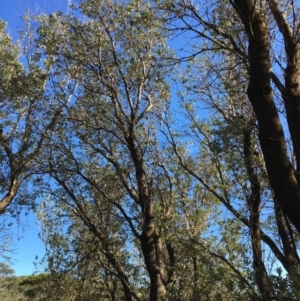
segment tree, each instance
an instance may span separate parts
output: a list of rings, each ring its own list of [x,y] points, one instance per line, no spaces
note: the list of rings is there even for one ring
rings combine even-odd
[[[284,45],[284,52],[282,53],[286,59],[286,63],[284,68],[284,85],[272,71],[271,62],[269,40],[269,31],[266,19],[261,16],[261,10],[266,8],[255,8],[254,3],[249,1],[243,1],[245,2],[233,3],[238,14],[243,22],[248,38],[249,74],[249,83],[247,94],[255,112],[258,124],[259,137],[270,182],[272,188],[278,201],[285,213],[298,230],[300,232],[300,225],[298,217],[300,210],[300,190],[298,180],[300,154],[299,141],[300,138],[298,130],[299,126],[299,114],[297,100],[300,96],[299,79],[300,75],[299,66],[299,49],[298,45],[299,29],[296,17],[297,11],[292,2],[286,4],[291,8],[291,23],[288,22],[289,19],[285,17],[277,1],[269,1],[267,6],[270,10],[272,16],[277,25],[277,29],[281,32]],[[288,152],[283,127],[279,117],[278,109],[275,105],[271,83],[272,78],[282,97],[286,113],[286,118],[293,147],[293,154],[295,157],[294,165]],[[250,20],[250,15],[253,17],[250,22],[245,20]]]
[[[229,2],[226,6],[220,3],[198,12],[196,4],[192,5],[189,1],[183,1],[178,3],[173,12],[182,22],[182,30],[188,31],[200,37],[206,38],[215,49],[226,50],[236,57],[248,72],[249,80],[247,94],[254,110],[257,122],[259,139],[263,154],[270,183],[278,201],[285,213],[298,230],[300,230],[299,220],[297,216],[300,204],[299,199],[299,188],[297,180],[299,143],[297,119],[298,121],[297,100],[299,96],[299,49],[298,45],[299,31],[299,24],[296,16],[299,9],[293,2],[287,1],[283,4],[287,10],[287,16],[281,9],[280,4],[276,1],[266,1],[258,6],[252,1]],[[279,93],[284,105],[288,128],[285,134],[280,117],[280,110],[277,104],[277,95],[273,93],[274,89]],[[232,18],[225,22],[222,18],[222,9],[231,12]],[[286,145],[286,140],[290,136],[293,149],[291,154]],[[210,10],[214,20],[204,20]],[[274,36],[281,35],[279,43],[274,40]],[[284,72],[282,76],[276,74],[276,70]],[[282,45],[280,52],[277,51],[278,43]],[[194,20],[196,25],[191,25],[190,20]],[[203,48],[200,52],[210,50]]]
[[[22,84],[27,82],[29,75],[38,77],[35,95],[39,96],[24,102],[24,118],[14,119],[7,108],[7,127],[3,135],[3,155],[7,155],[11,163],[6,173],[24,179],[18,185],[31,179],[36,188],[34,196],[43,198],[37,213],[44,224],[43,238],[46,244],[51,284],[45,298],[66,300],[180,300],[277,300],[298,297],[299,265],[297,224],[283,201],[282,191],[292,184],[295,189],[287,193],[295,196],[297,168],[286,148],[279,116],[282,94],[286,107],[297,89],[290,89],[291,78],[297,73],[293,64],[288,62],[293,70],[283,87],[274,71],[268,71],[272,60],[278,65],[276,44],[273,53],[269,51],[268,40],[279,28],[287,38],[288,32],[275,2],[261,3],[257,6],[250,1],[222,3],[203,3],[200,9],[188,1],[173,3],[159,3],[164,10],[157,11],[147,1],[101,1],[85,0],[73,6],[74,11],[65,17],[62,13],[38,16],[40,24],[36,36],[36,56],[28,62],[33,73],[23,71]],[[170,20],[169,29],[193,39],[199,37],[199,44],[189,44],[187,48],[191,55],[176,60],[166,46],[166,20]],[[183,61],[184,70],[180,75],[180,114],[169,99],[171,78],[166,77],[172,70],[175,62]],[[294,111],[289,107],[286,112],[291,140],[297,161],[297,135],[294,130],[295,120]],[[281,189],[274,186],[280,178],[274,163],[274,154],[285,154],[280,165],[286,178]],[[50,123],[36,121],[43,113],[51,115]],[[273,266],[279,262],[288,274],[286,278]],[[210,107],[205,121],[200,114],[204,104]],[[292,43],[284,52],[297,59]],[[17,131],[9,132],[8,124],[14,120]],[[20,155],[27,158],[18,161],[23,168],[13,166]],[[281,95],[271,95],[277,86]],[[270,120],[265,110],[270,107]],[[251,10],[254,18],[248,18]],[[42,100],[51,100],[45,105]],[[272,78],[274,87],[269,83]]]
[[[10,300],[22,300],[22,294],[18,288],[18,285],[14,275],[15,271],[9,266],[6,263],[2,262],[0,264],[0,275],[1,281],[0,294],[1,300],[7,301]]]
[[[72,300],[113,300],[125,299],[127,290],[135,291],[136,287],[132,282],[137,278],[136,274],[128,260],[130,257],[127,251],[120,249],[123,245],[116,235],[118,229],[111,223],[109,224],[110,230],[104,226],[101,229],[106,240],[106,245],[85,226],[81,219],[75,216],[70,212],[69,208],[62,209],[64,223],[59,224],[57,221],[57,214],[52,214],[51,218],[46,212],[49,206],[45,206],[40,212],[45,227],[44,240],[47,247],[47,259],[49,263],[48,269],[52,276],[53,281],[46,298],[56,300],[59,295],[62,300],[65,298]],[[107,219],[107,210],[104,209],[103,216],[99,219],[99,211],[94,208],[94,212],[98,215],[99,220]],[[105,231],[114,236],[113,239],[106,235]],[[110,256],[105,255],[108,249],[111,253]],[[66,221],[70,225],[66,229]],[[126,279],[121,278],[122,274]],[[89,212],[90,217],[93,214]],[[124,288],[122,292],[122,284]],[[115,264],[113,260],[117,261]]]
[[[291,10],[290,18],[284,19],[277,2],[260,3],[258,7],[254,2],[248,1],[210,4],[182,1],[165,7],[172,13],[171,17],[181,21],[172,23],[170,29],[183,32],[193,41],[198,37],[200,44],[190,44],[188,50],[193,53],[182,60],[191,60],[199,55],[198,64],[189,75],[184,76],[182,81],[188,93],[194,97],[200,95],[225,125],[215,120],[212,127],[208,130],[201,124],[192,103],[183,104],[187,111],[187,115],[191,122],[192,140],[197,141],[211,152],[212,163],[216,168],[217,185],[196,169],[193,160],[197,157],[196,153],[184,155],[178,148],[178,143],[169,131],[169,139],[182,166],[213,194],[245,225],[249,227],[252,243],[253,264],[257,283],[264,298],[272,299],[276,298],[263,259],[261,241],[267,244],[291,275],[299,272],[299,262],[297,252],[297,233],[290,224],[290,220],[299,230],[296,214],[299,202],[290,197],[297,175],[297,163],[293,166],[294,161],[285,144],[284,132],[279,118],[280,112],[280,101],[277,95],[273,96],[272,90],[279,87],[280,97],[284,100],[286,113],[282,118],[286,118],[290,130],[285,132],[290,138],[296,154],[297,146],[297,135],[290,124],[295,124],[295,110],[289,114],[291,97],[286,98],[287,93],[295,95],[298,86],[296,78],[298,73],[296,65],[298,54],[296,42],[299,29],[295,17],[296,7],[289,3]],[[273,200],[273,216],[277,226],[272,234],[278,235],[283,245],[283,253],[273,240],[263,232],[260,212],[263,208],[264,196]],[[274,55],[280,58],[286,57],[287,64],[286,69],[291,73],[285,81],[285,85],[281,84],[279,77],[271,68],[271,62],[283,68],[283,60],[279,61]],[[273,51],[269,51],[269,37],[274,37],[276,31],[282,31],[285,45],[283,53],[278,53],[277,41],[271,40]],[[249,220],[233,204],[233,199],[242,197],[246,200],[250,216]],[[240,157],[239,162],[233,161],[232,155]],[[215,140],[221,133],[223,137],[220,142]],[[246,97],[245,85],[249,81]],[[232,186],[229,188],[223,185],[237,185],[241,187]],[[243,193],[238,196],[233,190]],[[277,163],[279,157],[281,161],[281,167]],[[239,167],[244,162],[244,170]],[[230,169],[224,165],[231,163]],[[275,87],[271,87],[271,78]],[[257,147],[257,138],[261,147]],[[240,178],[243,173],[246,180]],[[289,210],[293,207],[293,215]],[[289,25],[287,20],[293,20]],[[189,98],[183,95],[185,101]],[[284,165],[286,173],[282,172]],[[297,188],[293,193],[295,198]],[[247,104],[247,95],[250,100]],[[261,150],[264,159],[260,156]],[[292,85],[291,76],[294,81]]]
[[[0,265],[0,273],[1,277],[12,277],[14,274],[15,273],[13,269],[5,263],[3,262],[1,262]]]
[[[155,205],[157,198],[155,191],[155,176],[157,172],[157,139],[156,129],[159,125],[154,113],[165,108],[168,98],[168,86],[164,78],[167,70],[161,63],[165,52],[163,31],[159,29],[160,21],[153,21],[153,13],[148,4],[141,1],[134,1],[127,3],[111,3],[95,1],[80,1],[78,8],[88,21],[81,21],[73,16],[64,17],[58,14],[45,18],[40,29],[40,43],[44,45],[48,54],[57,56],[57,65],[63,77],[70,77],[77,86],[73,101],[66,110],[49,141],[50,146],[44,156],[50,158],[46,170],[57,183],[57,188],[51,194],[53,199],[59,202],[64,201],[72,207],[73,214],[80,218],[102,245],[103,254],[114,269],[123,287],[126,300],[137,299],[123,266],[122,259],[115,253],[111,231],[104,223],[111,225],[115,214],[123,223],[112,230],[118,232],[121,238],[139,241],[139,249],[143,255],[150,280],[150,300],[162,300],[167,282],[163,278],[163,264],[161,260],[162,243],[155,219]],[[107,220],[100,224],[102,208],[107,208]],[[131,233],[123,235],[124,228]]]
[[[9,301],[10,300],[22,301],[29,300],[49,300],[48,298],[49,294],[48,293],[46,299],[43,298],[46,296],[47,288],[50,284],[54,282],[52,277],[48,274],[43,274],[27,276],[15,276],[15,271],[7,264],[2,262],[0,265],[0,275],[1,281],[0,294],[1,300]]]
[[[49,140],[49,147],[44,153],[44,171],[56,182],[41,187],[44,199],[40,214],[45,226],[45,241],[47,245],[50,271],[59,275],[66,273],[70,279],[78,279],[72,288],[79,299],[79,285],[100,288],[87,283],[86,276],[88,272],[96,278],[103,277],[98,285],[108,284],[105,297],[115,301],[114,288],[121,287],[123,292],[118,294],[128,300],[147,300],[150,292],[150,301],[181,297],[188,299],[214,295],[210,292],[212,283],[222,286],[222,293],[240,298],[239,288],[243,287],[242,294],[251,295],[251,287],[244,288],[246,282],[239,270],[233,271],[225,255],[220,254],[222,248],[229,248],[229,242],[217,248],[217,244],[207,239],[215,250],[208,252],[199,238],[204,232],[208,218],[219,210],[209,212],[216,203],[214,198],[207,201],[207,207],[201,201],[208,195],[187,172],[178,164],[173,152],[162,135],[163,117],[169,115],[168,86],[164,78],[168,70],[165,58],[170,56],[164,46],[162,23],[154,18],[154,13],[147,3],[137,2],[108,4],[103,2],[81,1],[77,9],[86,18],[82,21],[73,15],[67,16],[57,14],[41,18],[42,25],[39,31],[41,44],[45,45],[46,53],[57,56],[57,65],[63,77],[70,76],[76,84],[74,98],[61,116]],[[230,271],[234,280],[231,284],[222,277],[213,279],[220,270]],[[208,270],[210,275],[205,288],[196,288]],[[207,259],[204,265],[199,264],[200,259]],[[205,257],[196,253],[207,251]]]
[[[67,82],[63,79],[53,87],[53,76],[56,72],[52,68],[53,63],[56,59],[52,56],[48,56],[44,63],[40,61],[43,56],[43,51],[34,41],[34,35],[30,26],[31,21],[27,16],[27,35],[19,42],[24,44],[22,56],[26,59],[26,64],[22,64],[19,59],[20,55],[18,44],[13,44],[10,37],[5,32],[6,25],[2,20],[0,23],[0,35],[1,39],[0,50],[1,69],[0,82],[1,123],[0,126],[0,164],[1,174],[0,185],[1,189],[0,212],[3,213],[14,200],[16,204],[30,204],[29,190],[25,187],[31,177],[34,175],[33,169],[41,152],[45,138],[52,129],[67,99],[64,94],[64,100],[57,95],[58,98],[54,100],[52,94],[55,89],[61,89]]]

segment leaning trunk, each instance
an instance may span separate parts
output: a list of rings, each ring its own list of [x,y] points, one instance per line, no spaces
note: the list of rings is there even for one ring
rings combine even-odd
[[[278,0],[269,0],[270,9],[277,24],[278,28],[282,34],[285,46],[286,64],[287,64],[284,75],[285,77],[285,83],[284,84],[277,85],[282,95],[284,101],[286,112],[288,125],[293,146],[293,149],[296,161],[296,169],[299,176],[300,170],[300,134],[299,130],[300,126],[300,108],[299,104],[300,100],[300,88],[299,84],[300,76],[300,59],[299,42],[293,30],[287,21],[279,6]],[[300,182],[298,178],[298,184]]]
[[[300,221],[299,217],[300,207],[300,188],[297,181],[297,176],[293,167],[289,159],[283,129],[273,97],[271,85],[271,71],[269,41],[269,32],[266,24],[259,11],[257,11],[255,3],[250,0],[234,0],[234,6],[243,21],[248,37],[249,44],[248,51],[250,66],[250,79],[248,87],[248,96],[253,107],[257,118],[260,144],[264,156],[266,167],[268,173],[271,186],[283,210],[291,221],[300,232]]]

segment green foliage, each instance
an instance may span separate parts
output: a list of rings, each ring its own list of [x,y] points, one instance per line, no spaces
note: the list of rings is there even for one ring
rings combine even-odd
[[[1,187],[3,211],[13,202],[23,205],[36,201],[34,209],[42,224],[41,238],[46,246],[47,273],[17,278],[6,264],[0,264],[1,300],[37,300],[86,301],[149,300],[149,291],[159,283],[154,300],[229,300],[263,300],[260,275],[263,269],[267,279],[265,286],[270,287],[278,300],[298,299],[299,259],[297,253],[300,237],[278,206],[270,185],[259,140],[256,118],[248,100],[245,86],[249,79],[249,62],[246,54],[247,38],[240,19],[229,3],[203,3],[203,11],[184,2],[156,1],[157,7],[147,1],[121,1],[83,0],[77,2],[67,16],[60,12],[35,17],[38,27],[37,32],[30,29],[31,19],[26,15],[27,31],[20,32],[24,41],[30,42],[25,50],[28,66],[20,62],[19,42],[14,44],[5,32],[5,23],[0,21],[0,98],[1,112],[0,151]],[[190,33],[198,42],[188,41],[188,56],[178,68],[173,67],[180,61],[168,47],[170,34],[179,28]],[[179,87],[178,100],[174,96],[173,82]],[[282,264],[287,274],[275,267]]]
[[[9,266],[7,264],[3,262],[1,262],[0,265],[0,276],[3,277],[12,277],[14,274],[14,270]]]

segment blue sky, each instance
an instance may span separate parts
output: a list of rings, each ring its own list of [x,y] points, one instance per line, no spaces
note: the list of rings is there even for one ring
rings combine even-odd
[[[16,220],[12,220],[13,225],[7,228],[13,239],[13,243],[10,248],[14,251],[7,254],[12,257],[11,265],[17,275],[29,275],[36,272],[36,267],[33,263],[38,261],[35,258],[37,255],[40,261],[45,253],[45,249],[44,245],[38,236],[39,230],[35,216],[32,212],[26,216],[23,212],[20,217],[20,224]],[[64,13],[67,12],[68,3],[72,0],[0,0],[0,19],[7,21],[7,32],[15,42],[18,37],[18,30],[23,24],[22,17],[27,10],[34,14],[44,13],[49,14],[52,12],[60,10]],[[0,228],[2,224],[3,226],[2,219],[10,218],[6,216],[0,216]],[[38,266],[38,271],[43,271],[43,266]],[[170,44],[174,47],[176,43],[174,41]],[[1,249],[1,232],[0,234],[0,251]],[[3,261],[0,253],[0,262]],[[8,224],[10,220],[5,223]]]
[[[5,20],[8,24],[8,31],[15,39],[17,35],[17,27],[22,25],[21,17],[28,8],[32,13],[43,13],[41,12],[50,13],[59,10],[66,12],[68,0],[8,0],[0,0],[0,19]]]
[[[13,243],[11,247],[14,251],[8,255],[12,257],[12,267],[15,271],[17,275],[30,275],[36,271],[36,267],[34,264],[36,255],[41,260],[45,253],[44,245],[38,236],[39,231],[35,216],[32,212],[30,215],[21,214],[19,223],[12,219],[13,225],[8,230],[11,234],[13,238]],[[28,10],[34,14],[44,13],[49,14],[52,12],[60,10],[64,13],[67,11],[68,4],[71,0],[0,0],[0,19],[7,21],[7,31],[15,41],[18,37],[18,28],[23,25],[22,16]],[[177,37],[177,39],[170,42],[170,46],[180,49],[182,46]],[[0,228],[1,226],[1,221],[6,216],[0,216]],[[43,266],[37,266],[39,271],[43,270]],[[0,236],[0,249],[1,247],[1,234]],[[0,262],[2,261],[0,253]]]
[[[8,255],[12,257],[12,267],[15,271],[17,275],[28,275],[33,273],[36,269],[33,263],[37,254],[40,260],[45,252],[44,245],[38,237],[39,231],[35,216],[32,214],[26,215],[21,213],[19,225],[14,219],[13,224],[8,230],[13,239],[13,243],[11,247],[14,251]],[[18,27],[22,26],[22,22],[21,17],[28,8],[32,13],[41,13],[43,12],[48,14],[54,11],[60,10],[66,13],[68,0],[39,0],[41,1],[33,0],[0,0],[0,19],[4,20],[8,23],[7,32],[12,36],[14,40],[18,38]],[[39,267],[39,271],[43,269],[43,267]],[[6,218],[3,215],[1,219]]]

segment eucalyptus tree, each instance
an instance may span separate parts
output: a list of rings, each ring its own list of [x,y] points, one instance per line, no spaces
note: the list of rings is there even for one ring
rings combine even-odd
[[[49,263],[49,271],[56,281],[51,292],[47,297],[64,296],[70,295],[81,300],[96,300],[100,298],[110,300],[119,300],[126,297],[124,287],[130,290],[135,299],[144,300],[149,300],[149,290],[146,270],[139,242],[124,223],[124,218],[115,208],[112,199],[114,192],[120,189],[120,184],[115,177],[108,179],[109,173],[105,173],[105,178],[98,172],[98,179],[102,185],[109,185],[111,199],[109,203],[94,187],[85,187],[95,200],[85,198],[82,205],[86,215],[102,234],[95,235],[85,223],[81,213],[74,210],[74,202],[67,201],[62,190],[52,191],[50,196],[44,199],[38,213],[43,225],[43,239],[46,244],[47,254],[46,259]],[[177,165],[174,159],[167,150],[165,160],[169,162],[168,169],[162,169],[157,178],[155,189],[160,198],[155,205],[155,214],[157,226],[162,242],[162,262],[169,279],[166,295],[167,300],[177,300],[181,298],[185,300],[205,300],[209,298],[216,301],[222,296],[223,300],[249,300],[257,294],[244,274],[246,270],[245,265],[237,263],[243,260],[244,254],[236,252],[237,241],[233,232],[227,240],[219,238],[215,230],[213,236],[209,224],[214,226],[220,214],[216,201],[211,199],[205,190],[201,189],[184,170]],[[73,176],[72,184],[83,189],[81,177],[76,181]],[[77,203],[81,201],[81,194],[76,194]],[[227,260],[227,251],[235,260]],[[167,190],[172,190],[172,198]],[[121,198],[119,203],[127,201]],[[234,227],[226,227],[232,231]],[[235,269],[231,268],[235,263]],[[238,271],[239,266],[242,272]]]
[[[238,293],[248,295],[252,287],[244,288],[246,281],[237,270],[233,272],[224,255],[216,253],[222,250],[221,243],[215,253],[207,251],[201,241],[200,236],[212,245],[217,245],[208,237],[209,220],[217,216],[218,209],[210,210],[216,203],[211,197],[204,203],[207,193],[177,162],[176,156],[161,133],[165,116],[169,115],[169,88],[166,79],[170,54],[165,44],[163,24],[154,14],[155,12],[148,3],[140,1],[124,2],[81,1],[75,6],[76,12],[64,17],[61,13],[40,17],[39,43],[45,47],[46,54],[56,56],[56,67],[62,76],[70,77],[76,86],[74,96],[66,107],[48,141],[49,148],[42,154],[46,160],[43,167],[50,180],[40,186],[44,199],[39,214],[44,224],[44,239],[46,243],[50,272],[59,274],[66,272],[73,279],[79,279],[74,288],[78,298],[81,291],[78,287],[84,284],[88,274],[99,283],[91,286],[94,291],[106,284],[105,297],[112,301],[119,298],[142,300],[153,300],[184,298],[216,298],[212,286],[223,286],[219,293],[226,294],[228,301],[234,294],[238,300]],[[232,275],[235,288],[230,290],[230,284],[222,277],[215,279],[216,274],[224,269]],[[207,277],[206,288],[200,286],[202,277]],[[117,298],[114,288],[122,288]]]
[[[180,149],[178,141],[168,128],[167,134],[181,165],[191,174],[209,191],[218,198],[233,215],[249,230],[252,244],[253,265],[257,284],[263,297],[276,300],[276,296],[267,272],[261,241],[266,244],[291,276],[299,272],[298,235],[293,225],[299,230],[299,220],[296,216],[299,209],[297,174],[297,135],[295,130],[296,110],[291,109],[299,92],[298,40],[299,32],[299,22],[296,17],[299,8],[292,2],[286,1],[283,6],[288,10],[284,14],[276,1],[262,2],[258,5],[251,1],[236,1],[210,3],[185,1],[175,3],[169,3],[164,7],[171,12],[170,29],[181,33],[188,41],[188,46],[184,49],[190,54],[180,60],[192,60],[190,65],[182,78],[182,82],[186,89],[186,94],[182,96],[187,117],[190,121],[190,132],[184,132],[184,136],[188,136],[191,141],[190,149]],[[203,171],[195,166],[195,160],[205,160],[205,156],[211,163],[213,177],[208,178]],[[210,108],[214,115],[206,124],[198,117],[205,106]],[[266,223],[262,223],[264,212],[270,216]],[[191,144],[201,145],[200,151]],[[281,119],[288,124],[284,129]],[[286,140],[290,144],[291,150],[286,145]],[[198,98],[202,101],[194,102]]]
[[[123,300],[127,298],[125,294],[130,290],[134,294],[140,295],[143,288],[143,284],[139,277],[145,277],[145,271],[143,268],[137,269],[134,263],[130,261],[130,251],[124,248],[124,240],[129,241],[125,235],[119,236],[120,230],[118,226],[121,221],[111,221],[112,213],[109,212],[107,206],[103,206],[102,211],[97,208],[87,208],[87,213],[93,221],[97,220],[99,228],[102,232],[105,242],[94,235],[84,223],[81,217],[74,215],[70,209],[62,203],[59,210],[55,210],[51,205],[44,202],[39,214],[40,219],[43,221],[43,237],[46,247],[46,259],[48,263],[48,272],[50,273],[52,281],[47,293],[47,299],[56,300],[59,295],[62,300],[65,298],[80,300]],[[108,249],[110,252],[110,256],[105,255]]]
[[[299,149],[298,144],[298,128],[296,124],[299,119],[297,114],[297,100],[299,96],[299,21],[297,17],[300,8],[292,1],[285,1],[281,4],[277,1],[266,1],[256,5],[255,1],[231,1],[225,3],[217,2],[213,5],[200,2],[181,1],[168,7],[180,21],[179,28],[182,32],[187,32],[195,37],[204,38],[206,42],[192,54],[192,57],[209,50],[225,50],[230,55],[234,56],[247,72],[249,77],[245,85],[248,98],[253,108],[257,122],[258,134],[270,183],[278,201],[285,213],[298,230],[300,230],[298,215],[300,209],[299,190],[297,179],[298,168],[297,161]],[[286,142],[289,137],[292,150],[290,151]],[[284,118],[287,125],[286,129],[279,116]],[[283,106],[285,114],[280,114]],[[223,12],[227,12],[226,17]]]
[[[52,90],[58,89],[62,89],[67,80],[61,78],[60,83],[56,83],[56,88],[54,86],[52,79],[55,72],[52,67],[52,63],[56,59],[52,56],[47,58],[43,57],[43,51],[35,42],[33,32],[30,27],[31,21],[27,17],[27,35],[22,34],[20,41],[14,44],[9,36],[5,31],[6,24],[2,21],[0,23],[0,60],[1,64],[0,85],[0,104],[1,108],[0,133],[0,164],[1,174],[0,185],[1,189],[0,204],[0,212],[4,213],[11,203],[26,204],[30,203],[29,193],[25,185],[35,172],[33,171],[37,158],[41,152],[45,139],[53,127],[64,105],[65,98],[62,100],[59,96],[56,100],[52,96]]]
[[[51,198],[59,203],[63,202],[69,206],[74,215],[80,218],[101,244],[101,251],[121,283],[126,300],[139,299],[124,268],[125,260],[115,249],[114,235],[125,249],[127,240],[129,249],[135,240],[139,250],[142,254],[150,282],[150,300],[163,300],[168,282],[168,273],[164,274],[164,266],[162,260],[162,240],[156,223],[155,206],[158,199],[155,188],[159,167],[158,129],[159,124],[155,114],[167,108],[169,92],[165,77],[167,70],[162,63],[163,57],[167,51],[160,20],[152,18],[154,13],[148,3],[141,1],[122,2],[80,1],[76,7],[83,20],[71,15],[65,17],[60,14],[53,14],[48,18],[41,18],[40,39],[39,43],[44,46],[47,54],[56,56],[56,66],[63,76],[70,77],[77,86],[75,93],[49,140],[49,147],[45,154],[49,159],[45,167],[51,177],[56,183],[56,188],[51,193]],[[100,212],[106,212],[106,217]]]

